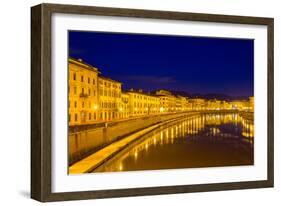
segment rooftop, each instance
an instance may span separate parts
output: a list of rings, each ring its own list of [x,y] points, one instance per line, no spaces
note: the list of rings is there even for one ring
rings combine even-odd
[[[149,93],[145,92],[142,90],[137,90],[131,89],[125,92],[128,93],[134,93],[148,96],[156,97],[156,95]]]
[[[71,63],[75,64],[79,66],[81,66],[87,69],[93,70],[99,73],[100,73],[96,67],[94,67],[91,65],[87,63],[83,62],[83,60],[81,59],[77,59],[70,57],[68,59],[69,64],[70,63]]]
[[[121,82],[111,79],[111,78],[100,75],[99,74],[99,78],[109,81],[116,83],[123,84]]]

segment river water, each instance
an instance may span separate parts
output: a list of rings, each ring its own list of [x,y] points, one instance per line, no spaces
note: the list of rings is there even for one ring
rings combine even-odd
[[[140,170],[154,170],[165,169],[188,168],[226,166],[253,165],[254,161],[254,129],[253,122],[247,120],[236,114],[203,114],[183,119],[166,125],[145,135],[136,142],[132,144],[113,158],[108,161],[94,171],[95,172],[133,171]]]

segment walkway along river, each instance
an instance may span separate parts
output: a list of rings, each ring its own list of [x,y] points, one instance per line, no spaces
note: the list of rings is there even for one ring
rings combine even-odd
[[[167,124],[144,135],[139,139],[115,155],[93,171],[94,172],[132,171],[137,170],[151,170],[164,169],[187,168],[225,166],[252,165],[254,162],[254,130],[253,121],[245,119],[235,112],[231,114],[202,114],[189,117],[173,122]]]

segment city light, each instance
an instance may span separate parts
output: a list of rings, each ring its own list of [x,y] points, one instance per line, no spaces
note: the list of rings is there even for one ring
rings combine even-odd
[[[123,165],[121,163],[119,166],[119,170],[122,171],[123,169]]]

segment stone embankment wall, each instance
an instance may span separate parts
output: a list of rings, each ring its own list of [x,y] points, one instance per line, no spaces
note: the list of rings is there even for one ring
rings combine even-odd
[[[151,116],[134,119],[123,121],[102,124],[98,127],[90,129],[82,130],[81,127],[77,129],[72,128],[69,132],[68,146],[69,150],[69,165],[70,165],[85,157],[94,152],[128,135],[158,123],[173,119],[183,118],[187,116],[199,114],[199,112],[187,112],[185,113],[178,113],[163,115]]]

